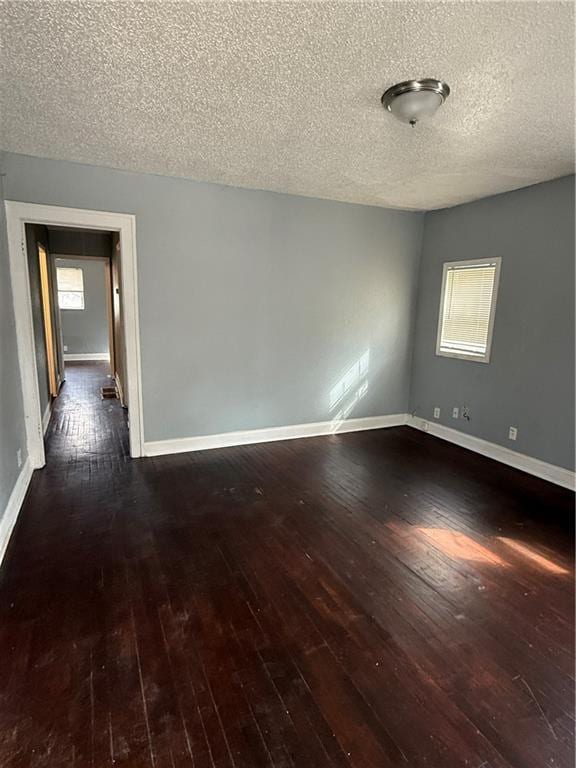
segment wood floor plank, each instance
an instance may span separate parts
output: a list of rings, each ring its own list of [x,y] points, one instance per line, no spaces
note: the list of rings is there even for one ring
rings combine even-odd
[[[109,383],[104,365],[79,363],[67,366],[67,380],[53,410],[46,441],[47,467],[35,473],[0,574],[0,766],[9,768],[388,768],[567,768],[574,763],[574,494],[409,428],[322,437],[131,461],[125,413],[117,401],[100,399],[99,388]]]

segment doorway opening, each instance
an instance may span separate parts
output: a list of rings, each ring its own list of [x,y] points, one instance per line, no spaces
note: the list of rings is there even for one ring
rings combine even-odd
[[[32,312],[36,353],[36,365],[47,461],[53,462],[86,459],[100,461],[119,455],[127,456],[127,415],[122,413],[125,374],[121,294],[119,282],[119,253],[117,232],[59,227],[27,223],[25,227]]]
[[[56,444],[61,457],[67,450],[84,451],[89,457],[107,452],[111,434],[115,439],[114,451],[134,457],[142,455],[142,417],[137,304],[136,261],[133,216],[13,202],[6,202],[10,261],[29,460],[32,468],[43,467],[46,461],[44,434],[50,429],[50,445]]]

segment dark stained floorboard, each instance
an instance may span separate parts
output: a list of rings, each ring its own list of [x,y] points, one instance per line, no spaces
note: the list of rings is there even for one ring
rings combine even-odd
[[[567,491],[408,428],[400,428],[131,461],[125,416],[118,402],[100,399],[99,387],[110,383],[103,364],[74,364],[55,406],[47,435],[47,467],[35,473],[0,575],[0,764],[5,768],[129,766],[135,768],[385,768],[392,766],[439,768],[567,768],[573,764],[574,696],[573,631],[573,496]]]

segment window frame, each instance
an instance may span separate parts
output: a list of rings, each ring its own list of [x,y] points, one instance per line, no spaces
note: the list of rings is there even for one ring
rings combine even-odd
[[[490,361],[496,308],[498,296],[502,257],[490,257],[447,262],[443,263],[441,290],[437,328],[436,351],[437,356],[483,363],[488,364]],[[449,270],[458,267],[466,267],[486,265],[487,264],[495,264],[495,270],[489,320],[485,354],[479,355],[454,350],[450,351],[441,348],[441,344],[445,296],[447,281],[447,274]]]
[[[85,303],[84,272],[83,267],[72,266],[62,266],[56,265],[56,284],[58,304],[58,309],[61,311],[85,311],[86,308]],[[60,290],[58,283],[58,271],[62,269],[71,270],[77,270],[81,272],[82,291],[74,291]],[[62,307],[60,303],[60,293],[76,293],[81,294],[82,300],[82,306],[78,307]]]

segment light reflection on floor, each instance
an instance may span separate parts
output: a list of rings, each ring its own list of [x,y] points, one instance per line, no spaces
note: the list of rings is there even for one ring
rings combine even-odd
[[[518,554],[523,556],[536,565],[552,573],[559,574],[569,574],[568,570],[558,565],[548,558],[535,552],[527,546],[515,540],[505,537],[497,537],[497,539]]]
[[[438,528],[426,528],[420,527],[415,529],[421,534],[432,541],[440,549],[446,554],[452,558],[470,561],[487,563],[500,566],[508,566],[509,564],[496,554],[473,539],[465,534],[453,530]]]

